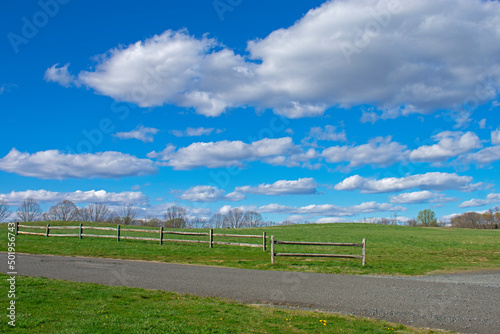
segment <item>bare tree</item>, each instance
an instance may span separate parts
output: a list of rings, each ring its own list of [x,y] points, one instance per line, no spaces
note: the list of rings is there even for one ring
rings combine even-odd
[[[165,227],[180,228],[185,228],[187,224],[188,221],[185,208],[178,206],[172,206],[166,209],[168,210],[164,213]]]
[[[453,227],[464,228],[487,229],[499,229],[500,215],[497,211],[490,210],[482,214],[474,212],[467,212],[456,216],[452,218],[450,222]]]
[[[278,224],[281,225],[293,225],[297,224],[297,223],[290,220],[285,220],[280,223]]]
[[[209,223],[210,227],[213,228],[223,228],[224,226],[224,215],[223,215],[220,213],[216,213],[210,218]]]
[[[391,222],[392,225],[398,225],[398,213],[396,210],[393,215],[393,218]]]
[[[245,226],[252,227],[261,227],[263,223],[263,219],[261,214],[254,211],[246,211],[244,215],[244,222]]]
[[[89,209],[86,207],[78,209],[77,214],[77,220],[80,221],[85,222],[89,222],[91,221]]]
[[[11,214],[11,212],[8,204],[4,199],[0,200],[0,223],[7,219]]]
[[[197,217],[195,218],[190,220],[189,225],[190,228],[206,228],[210,225],[209,224],[206,219]]]
[[[137,210],[133,205],[129,203],[129,204],[123,206],[119,208],[118,213],[118,215],[122,223],[127,225],[131,225],[134,221],[137,215]]]
[[[90,204],[86,207],[79,210],[79,220],[83,221],[94,222],[104,222],[113,220],[114,215],[107,205],[100,203],[96,203],[94,204]]]
[[[68,200],[64,200],[51,207],[47,213],[46,218],[47,220],[60,221],[74,221],[78,219],[78,209],[72,201]]]
[[[25,222],[30,222],[39,220],[42,216],[42,211],[40,206],[38,202],[32,198],[27,198],[27,199],[23,201],[22,205],[18,208],[17,212],[17,216],[20,221]]]
[[[164,224],[162,220],[156,217],[151,216],[147,216],[144,220],[140,220],[140,224],[141,226],[156,227],[162,227]]]
[[[244,213],[241,209],[237,208],[230,209],[224,216],[223,222],[223,226],[226,228],[240,228],[245,227]]]
[[[410,219],[410,221],[409,219],[407,223],[408,225],[409,226],[413,227],[417,226],[417,222],[416,219]]]
[[[377,220],[376,224],[383,225],[390,225],[392,224],[392,220],[389,219],[384,217],[385,218],[382,218],[378,220]]]

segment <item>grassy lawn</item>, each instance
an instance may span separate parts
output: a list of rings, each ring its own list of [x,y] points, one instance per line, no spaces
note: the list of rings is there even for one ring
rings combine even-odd
[[[250,229],[215,230],[214,233],[261,234],[265,230],[268,236],[274,235],[276,240],[339,242],[349,242],[360,243],[363,237],[367,239],[367,266],[363,267],[359,259],[301,258],[277,257],[274,267],[270,263],[270,253],[257,248],[216,245],[210,250],[206,244],[188,244],[167,242],[160,246],[158,242],[146,241],[106,239],[101,238],[49,237],[18,235],[16,242],[16,252],[29,253],[130,259],[231,267],[237,268],[351,274],[412,275],[420,275],[437,272],[449,272],[467,270],[500,269],[500,230],[484,230],[437,228],[422,228],[365,224],[312,224]],[[294,252],[352,254],[361,254],[361,247],[327,247],[276,245],[276,252]],[[7,224],[0,224],[2,251],[7,249]],[[213,240],[258,243],[260,239],[215,239]],[[114,234],[109,231],[93,231],[88,233],[100,233]],[[149,233],[143,235],[149,237],[159,237],[155,234]],[[103,226],[117,226],[98,224],[85,224]],[[194,237],[205,241],[207,237]],[[169,235],[164,238],[181,238]],[[51,225],[61,225],[61,223],[51,223]],[[54,230],[54,234],[64,232]],[[76,233],[73,231],[65,231],[64,233]],[[47,223],[36,223],[42,225]]]
[[[251,306],[214,298],[203,298],[160,291],[135,288],[115,287],[86,283],[77,283],[59,280],[18,276],[16,284],[16,328],[8,326],[5,316],[0,323],[0,332],[39,333],[207,333],[434,333],[431,331],[411,328],[381,321],[313,312],[298,311],[264,307]],[[6,293],[0,297],[1,305],[8,305]],[[5,282],[6,275],[0,274],[0,279]]]

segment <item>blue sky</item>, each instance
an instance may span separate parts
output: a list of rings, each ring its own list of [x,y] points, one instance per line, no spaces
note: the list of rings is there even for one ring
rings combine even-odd
[[[0,100],[2,139],[0,143],[0,197],[16,208],[27,196],[37,199],[45,209],[66,198],[81,206],[100,201],[114,207],[130,203],[140,208],[142,215],[159,215],[172,204],[185,206],[192,217],[204,217],[236,207],[260,212],[266,220],[337,222],[397,216],[402,220],[415,217],[420,209],[431,208],[444,220],[459,212],[487,210],[499,204],[500,126],[500,4],[496,1],[458,0],[420,1],[414,4],[396,0],[324,1],[107,1],[2,1],[0,28],[3,36],[1,44]]]

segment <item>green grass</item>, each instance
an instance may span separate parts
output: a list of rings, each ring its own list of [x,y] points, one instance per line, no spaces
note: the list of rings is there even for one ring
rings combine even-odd
[[[314,312],[287,310],[269,307],[251,306],[215,298],[203,298],[160,291],[135,288],[115,287],[86,283],[78,283],[58,280],[17,276],[16,285],[16,327],[12,328],[7,324],[6,317],[0,322],[0,332],[37,333],[207,333],[435,333],[429,330],[415,329],[382,321]],[[0,305],[8,305],[6,293],[0,296]],[[5,282],[6,276],[0,274],[0,279]]]
[[[161,247],[158,242],[146,241],[136,241],[94,238],[64,238],[18,235],[16,241],[16,251],[27,253],[130,259],[254,269],[351,274],[412,275],[420,275],[438,272],[449,272],[469,270],[500,269],[500,230],[483,230],[440,228],[422,228],[365,224],[311,224],[249,229],[216,230],[215,233],[260,234],[265,230],[268,236],[274,235],[276,240],[339,242],[361,242],[362,238],[367,238],[367,266],[363,267],[360,259],[299,258],[277,257],[275,265],[271,265],[269,249],[264,253],[262,249],[242,247],[215,245],[212,250],[205,244],[164,243]],[[352,254],[361,254],[361,247],[323,247],[276,245],[276,252],[298,252]],[[7,250],[6,241],[7,224],[0,224],[0,232],[3,249]],[[232,241],[241,242],[260,243],[259,239],[233,239]],[[157,234],[143,234],[150,237],[157,237]],[[168,236],[168,238],[177,238],[180,236]]]

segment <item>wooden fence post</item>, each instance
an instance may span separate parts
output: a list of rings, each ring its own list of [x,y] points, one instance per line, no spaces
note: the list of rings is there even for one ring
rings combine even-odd
[[[163,243],[163,227],[160,227],[160,245],[164,244]]]
[[[266,249],[266,232],[263,232],[263,250],[265,253]]]
[[[210,229],[209,236],[209,248],[213,248],[213,229]]]
[[[271,235],[271,264],[274,264],[274,237],[275,236]]]
[[[119,243],[120,239],[120,225],[117,225],[117,240]]]
[[[50,224],[47,224],[46,231],[46,237],[49,237]]]
[[[83,229],[83,225],[84,224],[80,223],[79,230],[79,239],[82,239]]]
[[[18,235],[19,229],[19,222],[16,222],[16,235]]]
[[[363,258],[362,261],[362,265],[365,266],[366,264],[366,240],[364,237],[362,243],[363,244],[362,253]]]

